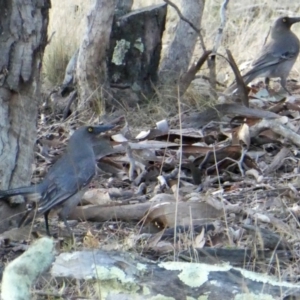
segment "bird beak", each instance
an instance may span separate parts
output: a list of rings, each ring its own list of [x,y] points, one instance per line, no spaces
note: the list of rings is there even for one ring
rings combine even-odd
[[[300,22],[300,17],[293,17],[289,18],[289,20],[290,24],[294,24],[295,23]]]
[[[105,132],[114,128],[116,126],[114,125],[97,125],[99,126],[94,126],[94,132],[97,134],[101,134],[99,133]]]

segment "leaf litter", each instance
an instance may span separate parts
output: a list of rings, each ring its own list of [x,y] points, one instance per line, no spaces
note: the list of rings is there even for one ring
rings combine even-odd
[[[76,237],[76,247],[136,251],[153,259],[172,260],[175,250],[181,260],[198,261],[214,252],[217,258],[210,263],[225,261],[246,268],[274,274],[284,280],[296,281],[300,274],[298,269],[300,240],[299,221],[299,148],[300,142],[299,127],[300,97],[292,96],[276,99],[272,96],[266,97],[263,91],[251,89],[250,103],[259,108],[248,108],[238,104],[218,105],[202,113],[186,112],[181,115],[181,130],[178,117],[171,120],[160,120],[154,128],[131,129],[123,115],[109,121],[118,126],[103,138],[107,151],[97,162],[98,172],[79,206],[71,214],[69,220],[76,220],[73,230]],[[72,116],[64,122],[50,121],[39,125],[33,169],[32,183],[38,183],[63,151],[70,134],[81,123]],[[234,251],[250,249],[252,254],[248,261],[238,261]],[[32,230],[43,234],[43,221],[36,222]],[[57,234],[62,240],[66,239],[63,227],[59,225]],[[280,258],[280,268],[277,268],[276,254]],[[8,234],[5,238],[17,239]],[[131,132],[136,132],[134,137]]]

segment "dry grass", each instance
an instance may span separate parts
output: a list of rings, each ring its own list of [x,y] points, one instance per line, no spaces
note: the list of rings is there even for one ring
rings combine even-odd
[[[79,45],[83,33],[85,22],[85,18],[93,1],[81,0],[63,1],[53,0],[49,16],[50,19],[48,29],[48,38],[52,36],[50,44],[46,47],[44,56],[43,67],[43,74],[50,83],[54,85],[61,84],[64,77],[65,69],[69,60],[72,56]]]

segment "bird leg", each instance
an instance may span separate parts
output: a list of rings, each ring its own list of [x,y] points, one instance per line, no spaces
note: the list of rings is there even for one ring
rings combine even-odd
[[[284,78],[279,78],[282,80],[280,82],[283,89],[291,96],[291,94],[286,87],[286,79]]]
[[[267,77],[266,76],[265,81],[266,90],[269,92],[269,87],[270,79],[271,78]]]
[[[64,223],[71,237],[73,237],[73,232],[70,227],[65,216],[63,215],[61,216]]]
[[[46,230],[48,236],[51,236],[49,228],[48,217],[50,210],[49,210],[45,212],[44,215],[45,224]]]

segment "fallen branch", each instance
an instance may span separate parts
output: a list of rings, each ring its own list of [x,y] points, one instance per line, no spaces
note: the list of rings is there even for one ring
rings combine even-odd
[[[240,268],[236,268],[229,265],[210,265],[202,263],[162,262],[157,263],[144,259],[137,255],[120,252],[107,252],[99,251],[88,251],[68,253],[63,253],[58,256],[52,267],[51,274],[54,277],[81,280],[97,280],[101,286],[101,299],[119,299],[121,294],[124,299],[148,299],[152,298],[161,299],[198,299],[202,296],[209,300],[218,298],[222,295],[223,299],[251,298],[256,297],[260,299],[270,299],[274,297],[282,299],[290,295],[299,295],[300,291],[299,285],[285,282],[280,282],[266,275],[259,274]],[[197,252],[191,249],[188,255],[191,256]],[[135,288],[128,289],[129,286],[134,286]],[[242,250],[244,255],[245,250]]]

